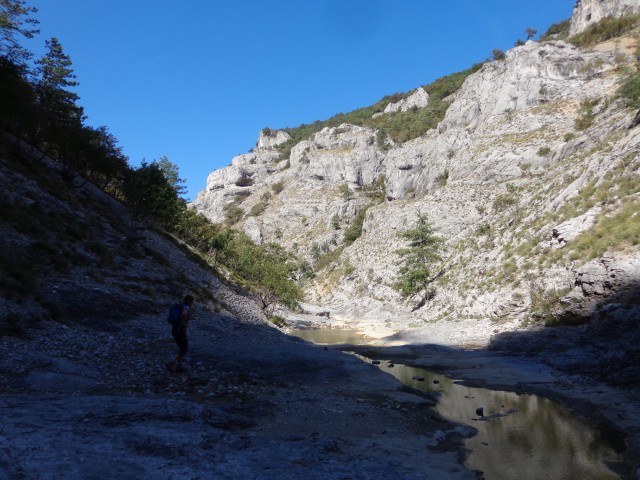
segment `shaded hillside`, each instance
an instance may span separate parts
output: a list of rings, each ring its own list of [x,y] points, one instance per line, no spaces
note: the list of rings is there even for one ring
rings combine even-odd
[[[117,201],[81,178],[65,176],[60,165],[27,146],[25,151],[3,137],[0,150],[1,217],[0,299],[0,406],[5,416],[0,431],[0,478],[177,478],[185,475],[203,478],[250,478],[263,471],[267,478],[345,478],[355,470],[371,479],[436,477],[448,471],[458,480],[477,478],[477,474],[463,467],[462,437],[472,431],[445,420],[431,409],[436,400],[429,394],[418,396],[404,390],[396,380],[354,356],[316,347],[286,335],[269,325],[255,298],[239,288],[222,285],[212,270],[166,235],[141,227]],[[166,318],[166,307],[187,291],[198,296],[190,332],[190,348],[186,374],[169,373],[164,365],[176,350]]]
[[[0,260],[2,300],[0,321],[3,332],[17,334],[41,320],[50,319],[60,322],[82,322],[100,329],[111,329],[119,322],[140,314],[164,311],[166,305],[190,290],[203,302],[213,302],[212,295],[203,280],[204,274],[187,259],[188,249],[178,250],[174,242],[160,234],[141,227],[121,204],[80,177],[66,178],[61,166],[36,151],[24,150],[5,135],[0,149],[0,210],[0,230],[2,242]]]

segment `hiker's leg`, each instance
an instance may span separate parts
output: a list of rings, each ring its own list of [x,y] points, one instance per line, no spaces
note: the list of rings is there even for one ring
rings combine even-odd
[[[188,340],[185,327],[180,329],[176,337],[176,341],[178,345],[179,349],[179,353],[176,358],[176,363],[181,364],[188,351]]]
[[[180,325],[173,325],[172,330],[172,335],[175,342],[178,347],[179,351],[175,358],[175,364],[179,363],[182,359],[183,355],[182,354],[181,342],[180,337]]]

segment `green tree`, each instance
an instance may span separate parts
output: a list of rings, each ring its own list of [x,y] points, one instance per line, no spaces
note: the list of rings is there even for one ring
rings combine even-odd
[[[299,266],[287,252],[280,246],[276,244],[269,244],[262,246],[256,244],[245,234],[241,232],[236,232],[228,245],[226,263],[244,282],[247,287],[257,295],[265,312],[270,316],[277,304],[282,304],[290,308],[297,308],[299,302],[302,298],[302,292],[300,288],[292,279],[294,272],[298,270]]]
[[[159,160],[155,160],[151,163],[158,166],[171,186],[175,189],[178,195],[181,196],[186,193],[186,185],[185,187],[186,180],[179,177],[179,167],[174,163],[169,160],[167,156],[162,156]]]
[[[538,30],[534,28],[528,27],[524,30],[525,37],[526,35],[527,40],[531,40],[537,34]]]
[[[278,303],[282,304],[289,308],[296,309],[303,296],[300,288],[292,279],[293,274],[299,267],[281,246],[276,244],[268,244],[265,248],[262,264],[259,266],[262,270],[262,275],[256,289],[256,292],[261,302],[263,310],[269,315],[273,314],[273,310]]]
[[[25,67],[26,63],[32,56],[31,52],[20,45],[19,40],[22,37],[29,39],[34,37],[40,31],[34,27],[39,23],[36,19],[29,17],[33,14],[37,13],[37,8],[26,6],[26,2],[22,0],[0,0],[0,56],[19,66]]]
[[[541,41],[560,40],[568,38],[571,23],[570,18],[561,22],[551,25],[546,32],[541,35],[539,40]]]
[[[492,57],[494,61],[503,60],[505,59],[505,54],[503,50],[497,48],[492,50]]]
[[[44,56],[36,61],[38,78],[36,90],[40,107],[46,119],[47,124],[55,127],[60,126],[64,127],[81,124],[83,117],[83,109],[75,103],[80,99],[77,94],[69,90],[79,85],[75,80],[76,76],[73,72],[71,58],[65,54],[59,41],[54,37],[46,42],[47,52]]]
[[[68,89],[77,86],[70,59],[63,51],[61,44],[53,38],[46,42],[48,50],[46,54],[36,62],[38,79],[35,85],[37,104],[39,111],[39,125],[36,140],[45,151],[65,165],[67,172],[71,176],[83,170],[83,156],[78,146],[84,142],[86,136],[82,126],[83,116],[83,109],[75,103],[79,100],[78,95]]]
[[[427,289],[431,282],[435,280],[438,275],[433,273],[433,266],[442,260],[441,256],[444,246],[442,238],[436,235],[435,231],[426,214],[420,212],[413,228],[401,232],[399,236],[408,242],[408,247],[395,251],[401,258],[400,273],[397,287],[403,297],[407,298],[420,294],[420,306],[424,304],[430,294]]]
[[[128,171],[123,180],[123,191],[126,202],[132,210],[141,220],[167,228],[173,227],[186,206],[184,202],[180,200],[175,189],[166,179],[163,172],[157,165],[143,162],[139,168]]]
[[[79,168],[83,175],[90,180],[101,189],[106,190],[115,188],[115,180],[121,178],[129,170],[128,159],[118,144],[117,138],[109,132],[107,127],[103,126],[96,128],[83,126],[80,142],[77,148],[83,154]]]
[[[2,127],[15,134],[20,135],[24,132],[31,134],[36,123],[37,117],[35,113],[35,94],[33,88],[25,78],[23,74],[22,69],[7,59],[0,58],[0,120]]]
[[[229,263],[229,259],[233,258],[232,245],[236,232],[228,228],[223,228],[221,225],[212,223],[207,217],[193,209],[187,208],[178,218],[173,227],[173,232],[183,241],[195,249],[203,253],[216,265],[220,263]]]
[[[190,208],[185,211],[178,219],[174,226],[174,231],[178,237],[189,245],[204,253],[209,253],[212,247],[213,239],[219,232],[220,228],[203,215],[195,210]]]

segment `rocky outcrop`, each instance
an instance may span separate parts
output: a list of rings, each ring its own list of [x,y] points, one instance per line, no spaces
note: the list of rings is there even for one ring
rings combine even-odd
[[[429,94],[421,87],[417,89],[410,95],[406,98],[394,103],[390,103],[385,107],[384,112],[385,114],[399,112],[405,112],[412,108],[423,108],[427,106],[429,101]]]
[[[574,35],[582,32],[592,25],[606,17],[617,17],[639,11],[640,7],[640,0],[577,0],[573,11],[573,15],[571,20],[570,35]]]
[[[257,149],[263,149],[274,148],[291,139],[289,134],[286,131],[265,129],[260,132],[259,138],[257,144]]]
[[[597,219],[597,215],[601,213],[601,209],[595,208],[584,214],[574,218],[572,218],[555,227],[553,227],[550,235],[551,241],[550,243],[553,248],[561,248],[577,238],[580,233],[586,231],[594,225]]]
[[[383,174],[388,197],[394,199],[403,198],[407,193],[420,194],[431,192],[445,176],[450,180],[472,177],[479,180],[515,178],[522,173],[519,164],[530,164],[532,168],[540,168],[553,159],[537,154],[542,144],[533,142],[512,145],[496,145],[499,137],[544,129],[552,121],[557,133],[572,131],[576,105],[591,96],[602,96],[613,87],[614,79],[598,79],[617,67],[612,54],[582,52],[562,41],[539,44],[530,41],[526,45],[510,50],[503,61],[490,63],[468,79],[463,89],[458,93],[438,131],[384,152],[376,145],[374,129],[349,125],[325,129],[292,148],[288,172],[283,171],[286,164],[273,149],[259,149],[252,153],[235,157],[230,166],[213,172],[209,175],[205,190],[198,195],[193,205],[218,223],[224,218],[224,205],[232,201],[238,193],[257,190],[249,187],[274,183],[289,177],[310,182],[309,186],[348,184],[353,188],[369,185]],[[565,101],[566,115],[556,114],[553,118],[530,111],[535,107]],[[562,148],[566,143],[557,138],[551,146]],[[483,143],[494,144],[496,148],[484,148]],[[526,115],[514,115],[526,111]],[[583,88],[589,82],[590,88]]]
[[[507,119],[502,128],[504,133],[512,132],[514,125],[513,113],[564,99],[576,102],[595,96],[603,97],[611,84],[594,81],[617,67],[612,54],[607,55],[597,52],[590,53],[582,51],[564,42],[537,43],[529,41],[524,45],[511,49],[506,53],[504,61],[489,62],[478,72],[470,77],[457,95],[440,127],[441,132],[453,127],[463,127],[472,131],[480,127],[479,133],[484,133],[482,127],[487,127],[495,131],[495,121],[497,115],[508,114]],[[545,115],[536,119],[536,125],[525,127],[529,130],[542,127],[544,123],[557,122],[559,116],[553,119]],[[531,120],[532,115],[528,115],[526,120]],[[568,130],[568,124],[562,127]],[[582,88],[588,84],[589,88]]]

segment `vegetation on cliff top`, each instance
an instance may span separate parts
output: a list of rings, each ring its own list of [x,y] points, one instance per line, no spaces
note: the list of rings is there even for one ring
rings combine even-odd
[[[640,14],[632,14],[619,17],[606,17],[599,21],[591,25],[582,32],[569,38],[568,41],[574,45],[580,47],[588,47],[604,41],[619,37],[629,32],[640,25]]]
[[[288,157],[292,147],[326,127],[336,127],[344,123],[369,127],[378,130],[381,134],[383,142],[387,137],[396,143],[401,143],[417,138],[436,126],[443,119],[450,102],[448,97],[459,89],[467,77],[480,69],[484,63],[478,63],[468,69],[442,77],[423,87],[430,94],[429,103],[425,108],[412,108],[405,112],[388,113],[373,118],[374,114],[383,112],[388,103],[394,103],[408,97],[412,92],[392,94],[384,97],[373,105],[352,111],[348,113],[340,113],[326,120],[301,125],[295,128],[283,128],[292,138],[278,147],[284,157]]]
[[[429,105],[424,108],[412,108],[405,112],[389,113],[373,118],[374,114],[383,112],[386,106],[406,98],[413,92],[397,93],[384,97],[373,105],[345,113],[339,113],[326,120],[320,120],[293,128],[283,128],[292,138],[278,147],[284,157],[289,157],[292,147],[301,141],[306,140],[312,135],[327,127],[336,127],[344,123],[368,127],[378,130],[379,139],[378,144],[384,149],[389,139],[396,143],[402,143],[417,138],[436,126],[444,117],[450,102],[446,98],[458,90],[466,78],[480,69],[484,63],[480,62],[465,70],[444,76],[422,87],[430,94]],[[629,32],[640,24],[640,13],[616,18],[608,17],[592,25],[580,34],[569,37],[570,19],[552,25],[540,38],[540,41],[565,40],[577,46],[590,46],[602,41],[617,37]]]

